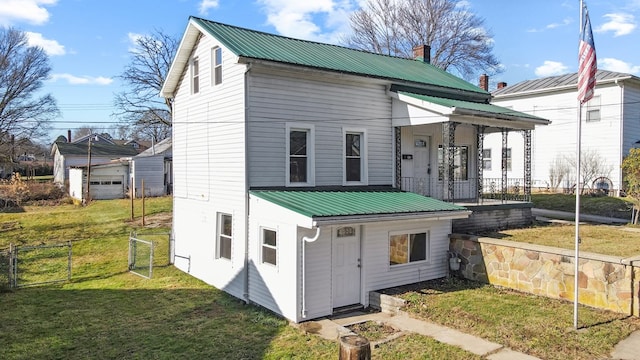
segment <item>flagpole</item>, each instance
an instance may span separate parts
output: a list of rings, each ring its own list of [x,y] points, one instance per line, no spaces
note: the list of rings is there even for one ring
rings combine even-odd
[[[578,328],[578,323],[579,273],[579,247],[580,241],[579,232],[580,210],[580,195],[581,189],[580,184],[581,164],[581,129],[582,107],[582,101],[578,99],[577,129],[576,152],[576,185],[575,190],[576,194],[575,207],[575,238],[574,279],[574,309],[573,326],[576,331]],[[583,20],[583,0],[580,0],[580,34],[582,34]]]

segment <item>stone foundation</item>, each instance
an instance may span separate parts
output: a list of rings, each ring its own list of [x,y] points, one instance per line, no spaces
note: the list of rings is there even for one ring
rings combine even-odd
[[[450,251],[454,252],[461,260],[459,275],[465,278],[543,296],[574,301],[575,279],[574,250],[570,250],[488,238],[479,238],[474,236],[453,234],[450,237]],[[580,252],[578,279],[578,300],[581,304],[635,316],[639,316],[640,256],[627,258]]]
[[[383,312],[393,314],[397,314],[406,304],[405,300],[388,295],[379,293],[372,290],[369,294],[369,306],[374,309],[379,310]]]

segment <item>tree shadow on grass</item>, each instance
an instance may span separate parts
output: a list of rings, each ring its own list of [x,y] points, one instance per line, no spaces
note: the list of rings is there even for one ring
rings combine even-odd
[[[234,359],[253,359],[262,358],[270,343],[288,323],[284,320],[261,308],[245,304],[215,289],[101,290],[66,290],[53,288],[35,288],[0,294],[5,311],[0,312],[0,343],[4,344],[3,355],[4,359],[44,359],[54,358],[77,359],[153,358]]]

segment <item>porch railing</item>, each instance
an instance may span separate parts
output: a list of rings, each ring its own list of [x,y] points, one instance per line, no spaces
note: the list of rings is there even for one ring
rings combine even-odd
[[[524,192],[524,178],[509,178],[504,188],[501,178],[484,178],[482,181],[482,195],[479,197],[477,178],[469,178],[465,180],[455,180],[453,186],[453,198],[449,199],[448,188],[446,183],[441,180],[423,178],[403,177],[401,182],[402,190],[447,201],[466,202],[474,202],[481,204],[485,200],[499,201],[503,202],[508,201],[530,201],[530,195]]]

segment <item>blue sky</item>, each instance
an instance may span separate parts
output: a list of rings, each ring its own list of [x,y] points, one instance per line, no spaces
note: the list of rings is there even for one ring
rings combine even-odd
[[[364,0],[43,0],[0,0],[0,26],[13,26],[28,33],[31,43],[43,47],[50,56],[53,77],[45,83],[44,91],[49,92],[57,99],[61,115],[53,124],[53,129],[47,142],[53,141],[57,135],[66,135],[66,130],[86,125],[106,130],[118,121],[111,116],[114,93],[123,90],[118,77],[129,60],[128,56],[135,37],[157,29],[180,38],[190,15],[198,16],[238,26],[309,40],[338,43],[341,35],[349,32],[348,15],[363,4]],[[499,80],[512,84],[525,80],[577,71],[577,52],[579,32],[579,0],[545,0],[525,1],[503,0],[464,0],[462,4],[484,19],[486,27],[493,35],[494,51],[505,71],[491,78],[492,89]],[[587,0],[593,28],[599,68],[640,75],[640,49],[639,42],[640,0]]]

